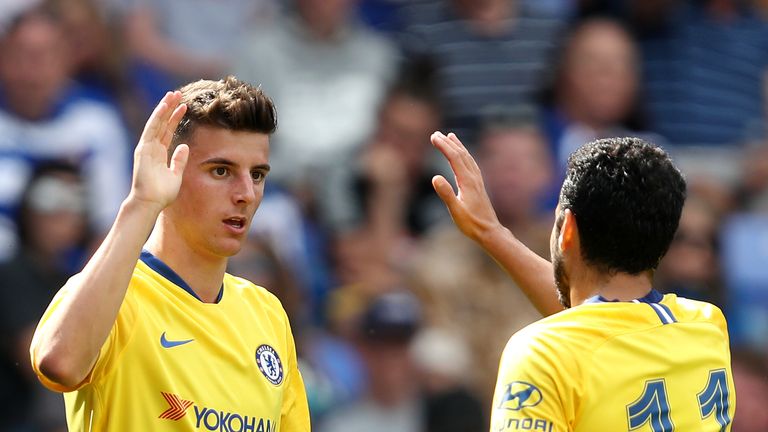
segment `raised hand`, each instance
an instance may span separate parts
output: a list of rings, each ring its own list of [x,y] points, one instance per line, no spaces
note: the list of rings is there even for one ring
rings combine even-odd
[[[134,153],[134,163],[131,198],[156,206],[158,210],[162,210],[176,198],[180,187],[183,173],[189,154],[189,147],[185,144],[181,144],[175,149],[169,167],[168,162],[168,150],[174,133],[186,110],[186,105],[180,104],[181,98],[181,92],[168,92],[156,107],[147,122]]]
[[[501,226],[485,189],[481,172],[476,162],[455,134],[451,133],[447,136],[440,132],[434,132],[431,137],[431,142],[447,159],[454,174],[459,193],[454,193],[452,186],[443,176],[437,175],[432,179],[432,184],[438,195],[447,207],[452,218],[459,229],[468,237],[478,242],[482,241],[485,234],[489,233]]]

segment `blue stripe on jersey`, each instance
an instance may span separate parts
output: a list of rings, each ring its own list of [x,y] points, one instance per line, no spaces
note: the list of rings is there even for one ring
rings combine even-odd
[[[649,305],[659,317],[663,324],[668,324],[677,322],[670,308],[660,303],[663,299],[663,295],[653,288],[646,296],[633,300],[634,303],[645,303]],[[584,303],[593,303],[616,302],[619,300],[609,300],[600,295],[596,295],[588,299]]]
[[[147,250],[142,250],[140,257],[140,260],[153,270],[166,279],[178,286],[191,295],[202,302],[202,300],[186,282],[172,269],[166,264]],[[223,296],[223,283],[215,302],[215,303],[219,303]]]
[[[669,324],[674,322],[674,318],[665,311],[660,304],[656,303],[647,303],[656,313],[660,319],[663,324]]]

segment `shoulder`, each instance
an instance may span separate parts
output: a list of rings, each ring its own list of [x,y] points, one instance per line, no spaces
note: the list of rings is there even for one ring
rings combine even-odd
[[[241,277],[236,276],[226,273],[224,279],[225,289],[224,296],[231,295],[235,296],[240,300],[250,305],[264,310],[271,315],[277,316],[287,321],[287,317],[281,302],[274,294],[265,288]]]
[[[721,309],[716,305],[706,302],[679,297],[674,294],[665,294],[661,303],[669,307],[678,321],[710,323],[720,328],[723,333],[727,335],[727,325],[725,317]]]
[[[631,323],[620,318],[622,316],[614,313],[603,313],[592,305],[580,305],[541,319],[527,326],[513,335],[506,348],[519,351],[524,355],[533,355],[537,357],[548,357],[562,362],[564,357],[570,356],[575,360],[589,357],[590,353],[611,337],[624,332]]]

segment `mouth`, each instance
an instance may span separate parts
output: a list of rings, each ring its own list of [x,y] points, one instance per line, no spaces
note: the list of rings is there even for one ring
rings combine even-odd
[[[227,225],[232,227],[238,230],[242,230],[245,227],[246,223],[246,219],[243,217],[229,217],[231,218],[224,219],[223,222]]]

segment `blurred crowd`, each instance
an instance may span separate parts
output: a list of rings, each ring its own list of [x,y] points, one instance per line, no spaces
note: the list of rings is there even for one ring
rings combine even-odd
[[[510,334],[540,317],[509,277],[458,231],[430,185],[432,175],[451,173],[427,139],[433,130],[455,131],[476,157],[501,222],[533,250],[546,258],[554,208],[568,155],[580,145],[595,138],[632,135],[649,139],[669,151],[688,179],[688,198],[675,240],[656,273],[656,289],[720,305],[729,320],[738,406],[733,432],[768,431],[768,85],[768,0],[1,0],[0,11],[0,432],[65,431],[62,398],[38,385],[29,365],[28,348],[33,328],[54,293],[70,275],[78,271],[108,229],[129,187],[133,146],[151,109],[166,91],[192,80],[233,75],[261,85],[277,104],[279,126],[271,147],[272,172],[247,245],[231,262],[230,270],[276,293],[292,320],[315,429],[319,431],[477,432],[486,430],[499,355]]]

